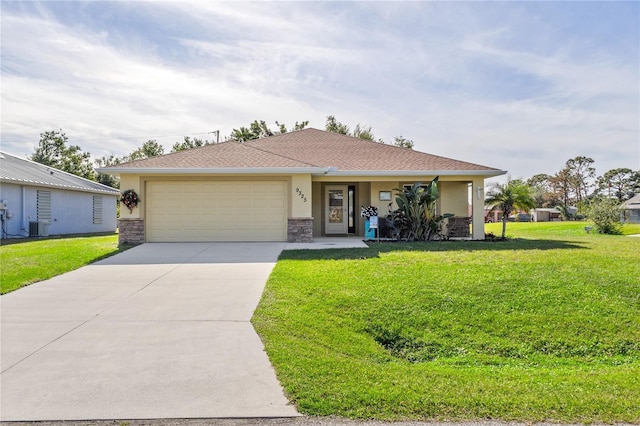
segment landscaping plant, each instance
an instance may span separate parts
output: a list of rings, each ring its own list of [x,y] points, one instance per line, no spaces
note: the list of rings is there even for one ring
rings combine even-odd
[[[531,188],[521,181],[509,179],[505,184],[496,183],[489,191],[485,200],[485,205],[490,207],[490,213],[497,209],[502,212],[502,239],[504,239],[506,234],[506,224],[509,216],[519,209],[528,211],[535,207],[535,202],[531,194]]]
[[[595,224],[597,232],[603,234],[620,234],[622,228],[620,204],[616,199],[606,198],[602,198],[592,201],[588,211],[588,218]]]
[[[437,185],[438,177],[435,177],[429,184],[423,185],[420,181],[408,188],[395,189],[398,193],[396,198],[396,202],[398,209],[390,213],[389,218],[398,238],[407,241],[426,241],[432,239],[440,234],[441,228],[441,222],[445,219],[453,216],[452,214],[436,215],[436,203],[439,197],[439,193]]]

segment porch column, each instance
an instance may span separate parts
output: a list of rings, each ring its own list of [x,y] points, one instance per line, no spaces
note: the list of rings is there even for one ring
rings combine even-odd
[[[119,236],[119,245],[126,245],[130,244],[137,245],[145,242],[145,232],[144,209],[146,198],[144,191],[144,187],[141,183],[139,176],[135,175],[123,174],[120,177],[120,190],[121,194],[125,191],[131,189],[137,193],[141,200],[139,204],[130,212],[128,208],[121,203],[120,206],[120,216],[118,220]]]
[[[484,178],[474,178],[472,185],[472,240],[485,240],[484,221],[484,199],[485,195],[484,186]]]
[[[302,174],[300,175],[292,175],[290,193],[291,207],[290,214],[288,218],[287,239],[290,242],[313,242],[313,228],[312,205],[312,183],[310,174]]]

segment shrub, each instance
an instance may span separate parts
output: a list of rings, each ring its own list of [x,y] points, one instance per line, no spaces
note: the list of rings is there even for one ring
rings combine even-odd
[[[442,220],[453,216],[453,214],[436,215],[435,209],[437,200],[440,197],[437,185],[439,177],[435,177],[429,184],[423,186],[421,182],[415,183],[411,188],[396,188],[397,193],[396,202],[398,206],[397,210],[390,212],[388,218],[391,222],[391,227],[398,238],[410,241],[427,241],[438,237],[442,237]]]
[[[605,199],[594,200],[591,205],[588,212],[588,217],[595,225],[598,233],[605,234],[620,234],[622,226],[620,219],[621,219],[621,213],[618,201],[614,199]]]

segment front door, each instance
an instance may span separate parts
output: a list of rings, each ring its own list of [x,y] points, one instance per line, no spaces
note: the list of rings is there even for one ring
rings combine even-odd
[[[325,209],[325,232],[327,235],[334,234],[348,234],[348,219],[349,215],[347,210],[348,204],[348,186],[344,185],[345,186],[326,186]]]

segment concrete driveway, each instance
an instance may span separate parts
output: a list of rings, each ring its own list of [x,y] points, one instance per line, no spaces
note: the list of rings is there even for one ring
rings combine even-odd
[[[249,321],[262,293],[266,281],[285,243],[182,243],[178,244],[146,244],[80,269],[22,289],[1,297],[1,382],[0,417],[1,421],[237,417],[285,417],[298,415],[285,397],[260,340]]]

